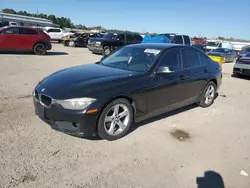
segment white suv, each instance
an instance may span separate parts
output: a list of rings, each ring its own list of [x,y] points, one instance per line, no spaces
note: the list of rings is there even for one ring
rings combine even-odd
[[[58,41],[60,43],[62,40],[62,38],[68,35],[72,35],[74,34],[70,32],[66,32],[60,28],[49,27],[45,27],[45,31],[50,37],[52,42],[53,41]]]

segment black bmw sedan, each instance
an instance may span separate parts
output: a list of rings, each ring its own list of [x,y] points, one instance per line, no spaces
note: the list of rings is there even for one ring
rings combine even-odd
[[[34,88],[33,96],[36,114],[53,128],[64,132],[70,134],[82,137],[88,137],[97,134],[104,139],[113,140],[120,138],[126,134],[133,123],[191,104],[196,103],[203,107],[208,107],[213,104],[218,89],[221,83],[222,74],[220,66],[201,51],[193,47],[171,44],[137,44],[124,47],[99,62],[65,69],[54,73],[40,81],[38,85]]]

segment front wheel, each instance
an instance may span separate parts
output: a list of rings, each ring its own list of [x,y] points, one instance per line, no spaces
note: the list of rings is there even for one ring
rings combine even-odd
[[[75,47],[76,45],[74,41],[70,41],[69,44],[70,47]]]
[[[41,43],[39,43],[35,45],[33,49],[34,53],[37,55],[45,55],[46,53],[46,46],[43,44]]]
[[[107,106],[103,111],[99,119],[98,126],[98,132],[99,136],[105,139],[110,141],[118,139],[124,136],[128,131],[133,121],[133,109],[130,103],[125,99],[118,99],[113,101],[109,104]]]
[[[211,106],[214,102],[216,95],[216,89],[217,87],[215,83],[211,81],[207,84],[207,85],[202,94],[199,104],[200,106],[205,108]]]

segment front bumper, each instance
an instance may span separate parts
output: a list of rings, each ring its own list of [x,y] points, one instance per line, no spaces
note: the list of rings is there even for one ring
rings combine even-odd
[[[233,72],[235,74],[241,75],[250,76],[250,64],[244,64],[236,63],[234,67]]]
[[[87,45],[88,49],[94,53],[102,54],[103,48],[102,50],[102,46],[101,46]]]
[[[35,110],[35,114],[42,120],[46,123],[50,125],[52,129],[66,133],[72,135],[82,137],[88,137],[92,136],[96,134],[96,127],[98,119],[98,117],[97,113],[93,114],[88,114],[88,115],[83,111],[66,110],[61,107],[54,105],[53,105],[49,108],[47,108],[40,104],[37,100],[33,99]]]

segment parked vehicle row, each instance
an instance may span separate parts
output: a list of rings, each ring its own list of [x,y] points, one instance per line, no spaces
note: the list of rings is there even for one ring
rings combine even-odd
[[[234,62],[237,58],[237,54],[234,50],[225,48],[217,48],[211,51],[212,52],[207,53],[209,57],[213,60],[217,62],[222,66],[223,63],[232,62]]]
[[[46,54],[47,50],[51,50],[52,46],[50,40],[50,36],[48,35],[42,31],[31,27],[15,26],[7,26],[0,28],[0,50],[23,50],[32,51],[36,54],[38,55],[42,55]]]

